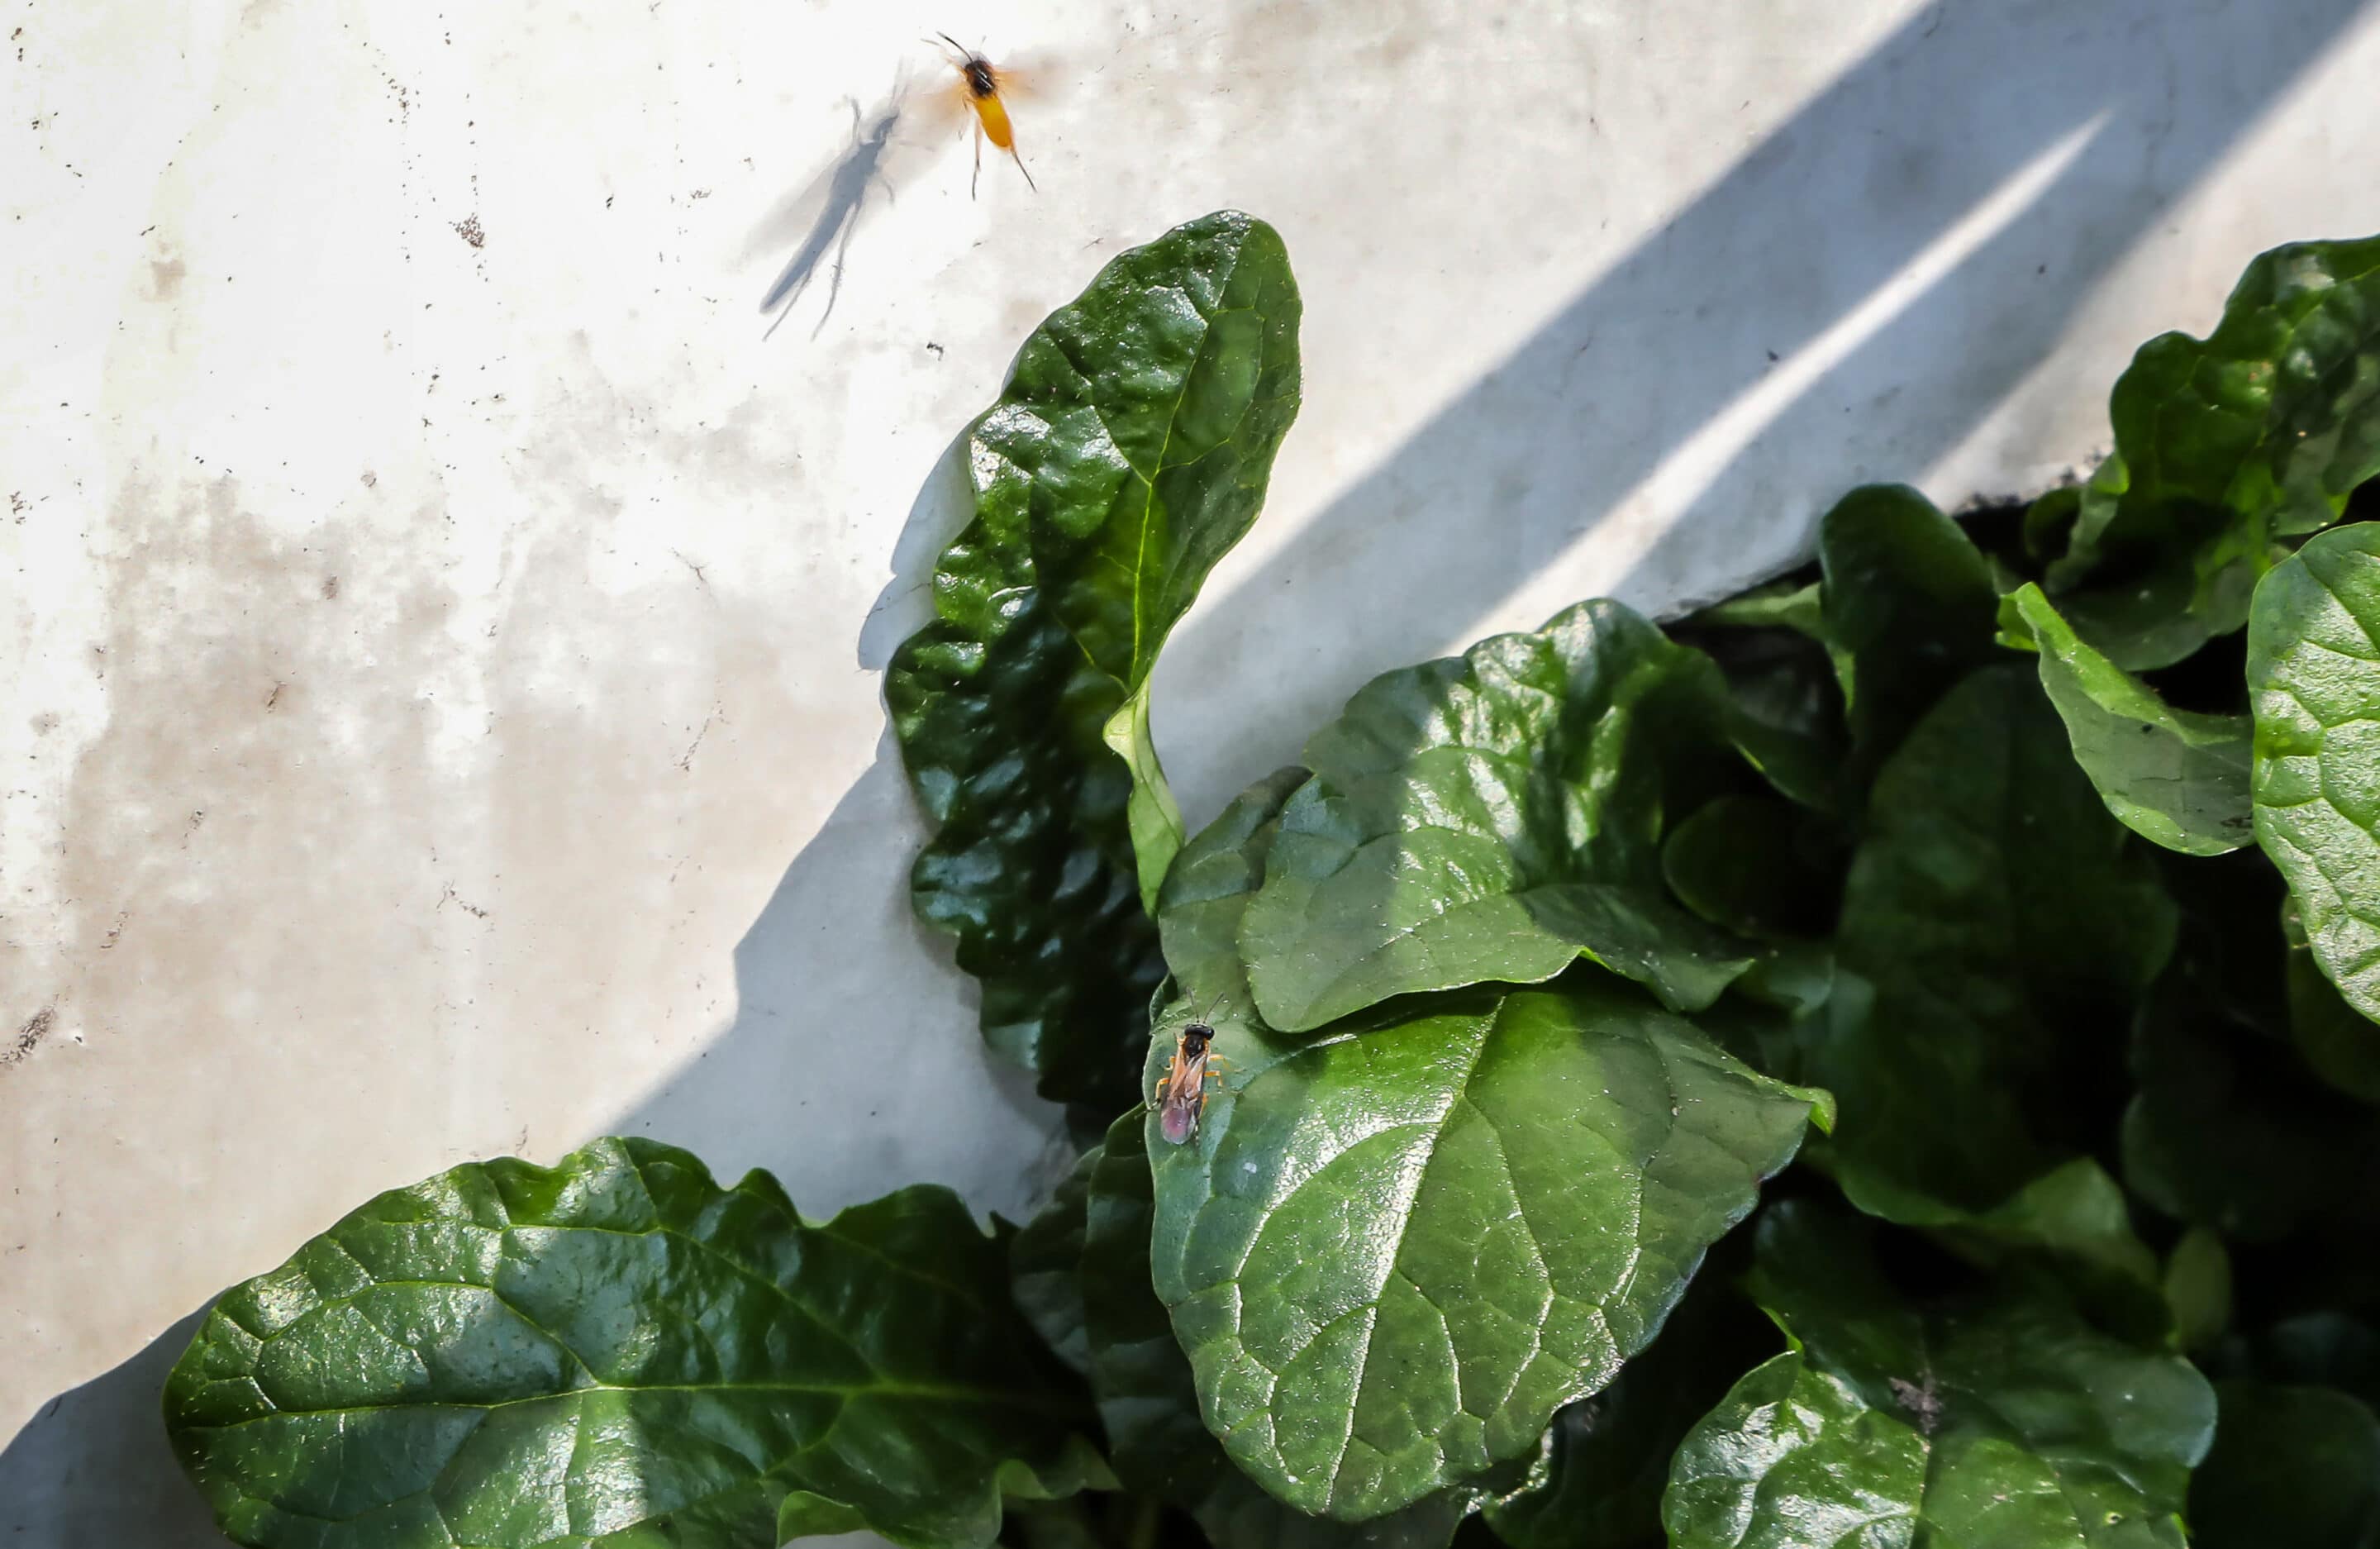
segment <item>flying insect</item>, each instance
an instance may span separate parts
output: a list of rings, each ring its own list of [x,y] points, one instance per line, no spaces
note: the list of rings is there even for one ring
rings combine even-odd
[[[1013,69],[1002,69],[979,52],[966,48],[946,34],[939,34],[939,45],[947,45],[957,79],[949,89],[955,101],[972,115],[975,158],[969,194],[974,197],[979,181],[982,143],[987,140],[1013,158],[1031,189],[1038,190],[1017,149],[1005,95],[1018,89],[1021,75]]]

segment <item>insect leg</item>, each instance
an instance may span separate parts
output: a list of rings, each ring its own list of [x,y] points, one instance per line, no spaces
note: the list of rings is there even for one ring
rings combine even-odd
[[[970,184],[970,200],[976,199],[980,170],[981,152],[984,136],[979,116],[976,121],[973,134],[974,156],[974,165]]]
[[[1022,160],[1021,153],[1012,142],[1010,153],[1026,180],[1030,189],[1038,194],[1038,186],[1034,181],[1029,171]]]

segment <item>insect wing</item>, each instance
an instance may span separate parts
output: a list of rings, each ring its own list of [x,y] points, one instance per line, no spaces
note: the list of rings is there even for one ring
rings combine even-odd
[[[1205,1079],[1208,1063],[1203,1052],[1195,1055],[1177,1055],[1161,1091],[1160,1104],[1160,1134],[1172,1144],[1184,1144],[1194,1134],[1205,1094]]]

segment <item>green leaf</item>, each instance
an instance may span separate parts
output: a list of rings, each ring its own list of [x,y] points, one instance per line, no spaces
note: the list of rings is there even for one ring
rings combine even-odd
[[[982,980],[986,1040],[1038,1074],[1042,1095],[1115,1108],[1127,1100],[1132,1060],[1161,968],[1148,909],[1182,835],[1181,820],[1148,738],[1148,672],[1214,565],[1254,521],[1275,452],[1298,407],[1298,299],[1279,236],[1262,223],[1228,212],[1195,221],[1114,259],[1077,300],[1053,313],[1024,344],[1001,398],[969,435],[975,516],[941,556],[932,584],[938,617],[895,653],[885,689],[910,780],[937,833],[916,864],[912,894],[921,918],[959,936],[959,965]]]
[[[1009,1240],[1011,1284],[1016,1304],[1050,1348],[1077,1372],[1087,1372],[1090,1361],[1084,1299],[1079,1273],[1083,1252],[1089,1179],[1100,1157],[1097,1147],[1083,1154],[1037,1216]]]
[[[2231,1318],[2232,1287],[2229,1255],[2220,1236],[2202,1227],[2192,1227],[2176,1243],[2163,1273],[2163,1288],[2173,1317],[2180,1347],[2195,1352],[2224,1337]]]
[[[2364,1403],[2333,1388],[2231,1380],[2218,1385],[2220,1423],[2212,1450],[2192,1482],[2189,1497],[2192,1542],[2199,1549],[2380,1549],[2380,1418]]]
[[[2247,676],[2255,721],[2253,780],[2255,836],[2291,885],[2313,957],[2350,1006],[2368,1018],[2380,1018],[2380,525],[2366,522],[2323,533],[2269,573],[2256,591],[2250,626]]]
[[[1252,1003],[1239,956],[1238,936],[1249,898],[1263,880],[1265,859],[1271,847],[1282,807],[1308,776],[1304,768],[1291,767],[1273,772],[1236,797],[1218,817],[1183,848],[1160,896],[1158,920],[1166,963],[1183,998],[1202,1011],[1220,999],[1247,1009]]]
[[[1913,1210],[1876,1213],[1901,1225],[1923,1227],[1947,1249],[2011,1283],[2030,1278],[2054,1285],[2114,1332],[2141,1344],[2159,1343],[2172,1333],[2174,1323],[2157,1259],[2134,1230],[2123,1190],[2096,1161],[2081,1156],[2040,1176],[1990,1210],[1969,1212],[1927,1202]]]
[[[916,1186],[811,1226],[765,1172],[722,1189],[693,1156],[653,1141],[603,1140],[548,1169],[508,1159],[467,1165],[376,1199],[303,1247],[284,1267],[225,1293],[169,1378],[164,1406],[174,1447],[231,1537],[247,1545],[311,1549],[589,1548],[769,1549],[792,1536],[867,1529],[920,1549],[988,1544],[1000,1526],[1002,1496],[1050,1497],[1107,1479],[1078,1431],[1090,1418],[1080,1386],[1024,1329],[1008,1292],[1006,1253],[947,1189]]]
[[[2380,239],[2293,244],[2264,253],[2249,264],[2214,332],[2203,341],[2174,332],[2144,344],[2110,395],[2116,452],[2085,489],[2066,555],[2049,570],[2048,588],[2083,633],[2120,665],[2139,670],[2180,661],[2201,642],[2240,627],[2250,588],[2275,556],[2274,540],[2314,531],[2338,519],[2354,487],[2380,472]]]
[[[1092,1177],[1081,1271],[1092,1355],[1091,1382],[1108,1435],[1110,1462],[1126,1487],[1189,1506],[1201,1502],[1221,1483],[1231,1466],[1200,1421],[1191,1371],[1151,1282],[1148,1244],[1155,1214],[1149,1159],[1143,1133],[1144,1112],[1135,1107],[1114,1121]]]
[[[1827,636],[1851,662],[1850,726],[1860,770],[1872,771],[1955,681],[1994,657],[1998,602],[1988,564],[1961,527],[1911,487],[1876,485],[1852,490],[1822,518],[1819,535]]]
[[[2191,1468],[2204,1455],[2215,1423],[2214,1396],[2204,1378],[2179,1358],[2151,1355],[2090,1329],[2056,1299],[2008,1295],[1918,1308],[1902,1300],[1876,1270],[1865,1232],[1795,1203],[1765,1214],[1752,1292],[1787,1329],[1795,1348],[1749,1373],[1688,1437],[1676,1455],[1664,1512],[1674,1549],[1735,1549],[1739,1545],[1973,1545],[1979,1549],[2182,1549],[2179,1519]]]
[[[1261,885],[1241,921],[1239,944],[1257,1006],[1271,1028],[1305,1031],[1400,994],[1491,982],[1542,982],[1585,956],[1647,985],[1671,1007],[1706,1006],[1749,962],[1749,955],[1667,898],[1658,851],[1666,797],[1724,748],[1725,690],[1715,665],[1618,604],[1597,600],[1564,612],[1536,634],[1496,636],[1458,657],[1386,674],[1363,689],[1305,750],[1313,776],[1282,808]]]
[[[2140,680],[2122,671],[2079,638],[2038,587],[2029,583],[2012,593],[2010,602],[2037,645],[2040,680],[2065,725],[2074,755],[2118,821],[2166,848],[2195,855],[2224,854],[2254,837],[2250,796],[2251,725],[2246,715],[2208,714],[2173,709]]]
[[[2311,1069],[2332,1087],[2368,1104],[2380,1104],[2380,1026],[2348,1004],[2313,957],[2294,898],[2285,904],[2283,928],[2289,945],[2285,967],[2286,996],[2293,1042]]]
[[[1674,829],[1662,847],[1663,875],[1679,899],[1705,920],[1742,935],[1767,941],[1824,936],[1833,926],[1846,860],[1838,830],[1799,808],[1771,798],[1730,794],[1706,804]]]
[[[2176,916],[2146,850],[2111,818],[2069,753],[2063,730],[2028,670],[2009,663],[1973,674],[1942,698],[1878,774],[1843,896],[1832,994],[1798,1030],[1802,1058],[1787,1075],[1835,1092],[1843,1116],[1829,1158],[1840,1180],[1861,1206],[1900,1220],[1934,1202],[1986,1211],[2095,1136],[2107,1116],[2090,1106],[2095,1062],[2117,1079],[2128,1009],[2170,952]]]
[[[2369,1110],[2316,1081],[2288,1044],[2260,1036],[2225,1014],[2193,971],[2169,973],[2138,1014],[2131,1055],[2138,1091],[2123,1118],[2121,1138],[2125,1181],[2135,1193],[2168,1215],[2222,1233],[2236,1243],[2272,1241],[2303,1228],[2380,1223],[2380,1131]]]
[[[1797,582],[1789,579],[1755,587],[1693,613],[1689,621],[1695,627],[1721,628],[1787,628],[1822,644],[1829,640],[1824,610],[1822,584],[1816,581]]]
[[[1189,1509],[1216,1543],[1235,1549],[1442,1549],[1471,1506],[1467,1491],[1444,1490],[1405,1509],[1359,1526],[1311,1517],[1273,1499],[1239,1472],[1201,1421],[1192,1369],[1152,1285],[1149,1249],[1154,1213],[1153,1188],[1139,1109],[1115,1121],[1092,1175],[1089,1222],[1080,1265],[1092,1352],[1091,1381],[1111,1445],[1111,1461],[1124,1485]]]
[[[1671,1457],[1688,1431],[1723,1397],[1739,1375],[1777,1350],[1778,1331],[1726,1282],[1733,1277],[1714,1261],[1698,1275],[1655,1343],[1627,1364],[1609,1387],[1559,1411],[1524,1484],[1489,1502],[1483,1514],[1498,1539],[1512,1549],[1634,1549],[1663,1542],[1660,1510]]]
[[[1233,1018],[1219,1021],[1215,1049],[1233,1064],[1192,1144],[1157,1147],[1154,1277],[1195,1371],[1204,1420],[1243,1470],[1292,1506],[1356,1521],[1392,1510],[1535,1448],[1557,1408],[1602,1388],[1658,1332],[1708,1245],[1751,1210],[1758,1183],[1790,1161],[1822,1095],[1766,1079],[1617,980],[1583,973],[1559,990],[1445,995],[1321,1040],[1282,1039]],[[1160,1067],[1179,1004],[1153,1040],[1150,1073]]]
[[[1844,806],[1840,772],[1846,738],[1843,709],[1852,677],[1851,657],[1835,647],[1826,629],[1818,582],[1793,584],[1788,579],[1702,610],[1670,627],[1672,639],[1712,655],[1727,683],[1731,701],[1732,736],[1778,790],[1798,802],[1824,812],[1835,812]]]

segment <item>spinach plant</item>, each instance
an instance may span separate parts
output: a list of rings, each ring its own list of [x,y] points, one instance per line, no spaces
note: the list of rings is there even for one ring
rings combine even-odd
[[[977,503],[932,577],[937,616],[892,661],[886,696],[931,837],[913,873],[916,903],[982,982],[982,1036],[1072,1110],[1087,1145],[1038,1217],[983,1231],[947,1189],[915,1187],[813,1223],[762,1173],[725,1189],[681,1150],[607,1139],[548,1168],[502,1159],[382,1195],[216,1304],[165,1389],[171,1440],[234,1539],[271,1549],[744,1549],[860,1528],[916,1549],[1510,1545],[1513,1548],[2380,1546],[2380,241],[2302,243],[2256,259],[2209,337],[2153,340],[2113,389],[2114,452],[2085,483],[1959,522],[1903,487],[1854,490],[1825,517],[1806,567],[1662,628],[1608,600],[1369,683],[1301,753],[1192,831],[1151,741],[1150,665],[1216,563],[1249,528],[1299,401],[1298,296],[1278,236],[1224,213],[1123,255],[1032,335],[969,445]],[[1143,1103],[1194,1020],[1225,1062],[1188,1144],[1167,1143]]]

